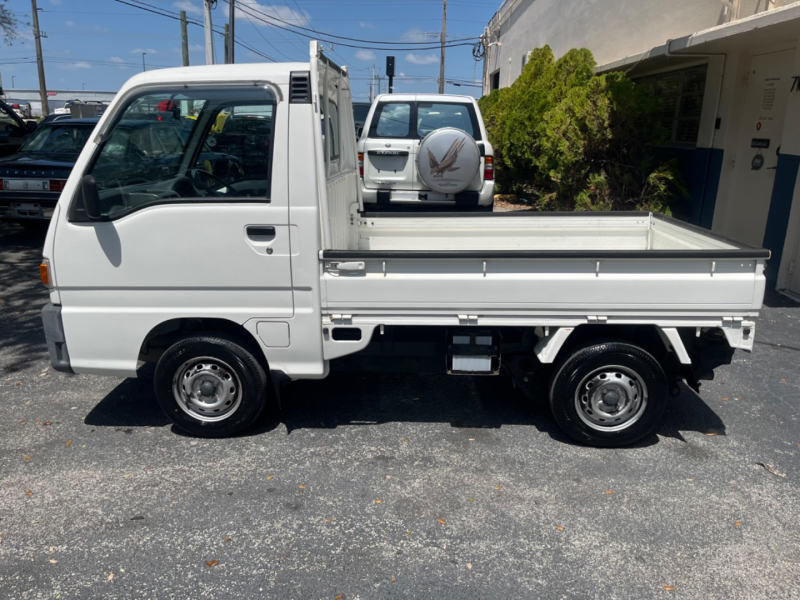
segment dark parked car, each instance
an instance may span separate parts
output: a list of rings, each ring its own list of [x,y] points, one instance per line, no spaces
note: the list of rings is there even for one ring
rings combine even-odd
[[[30,226],[49,220],[62,190],[78,156],[93,131],[98,119],[72,119],[64,121],[55,121],[39,127],[24,143],[14,155],[0,158],[0,218]]]
[[[0,219],[32,227],[49,221],[62,190],[79,154],[90,137],[99,118],[55,120],[41,126],[20,149],[19,153],[0,160]],[[105,160],[108,164],[100,162],[95,166],[94,174],[99,186],[107,188],[117,186],[122,179],[127,183],[138,180],[143,182],[168,172],[178,173],[181,166],[174,159],[181,154],[174,151],[186,143],[193,121],[173,118],[172,113],[155,113],[146,119],[123,121],[106,143]],[[240,143],[253,143],[255,154],[263,150],[263,143],[257,143],[259,139],[230,133],[221,137],[215,150],[206,146],[201,150],[191,170],[195,178],[211,177],[218,182],[233,181],[242,171],[242,164],[238,157],[226,154],[226,148],[238,139]],[[153,120],[164,121],[156,126],[152,125]],[[106,177],[110,173],[114,174],[113,180]]]
[[[12,107],[0,100],[0,157],[11,155],[16,153],[24,141],[37,127],[35,121],[25,121],[16,113]]]
[[[359,102],[352,102],[353,112],[356,134],[356,138],[360,137],[361,132],[363,128],[371,106],[371,103]]]

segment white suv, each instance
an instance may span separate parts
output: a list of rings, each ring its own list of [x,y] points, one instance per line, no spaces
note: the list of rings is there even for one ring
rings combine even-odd
[[[358,143],[358,153],[364,205],[406,204],[452,206],[466,210],[492,210],[494,191],[493,148],[489,143],[481,114],[475,98],[468,96],[429,94],[393,94],[378,96],[373,103]]]

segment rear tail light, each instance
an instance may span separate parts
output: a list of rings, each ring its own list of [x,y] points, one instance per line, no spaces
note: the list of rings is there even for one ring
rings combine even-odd
[[[49,190],[55,192],[62,192],[65,186],[66,180],[49,180]]]
[[[0,190],[3,190],[3,181],[4,180],[0,179]]]
[[[493,156],[486,156],[484,160],[484,180],[494,180],[494,173]]]
[[[361,178],[365,177],[364,176],[364,167],[363,162],[364,154],[362,153],[358,153],[358,159],[359,173]]]

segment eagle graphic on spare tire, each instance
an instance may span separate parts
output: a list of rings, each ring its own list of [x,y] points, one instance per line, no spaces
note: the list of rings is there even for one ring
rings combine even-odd
[[[455,171],[461,167],[454,167],[460,152],[466,143],[466,139],[462,138],[461,140],[454,140],[440,162],[435,157],[432,151],[428,147],[427,151],[431,170],[431,175],[441,178],[446,172]]]
[[[448,127],[435,130],[422,138],[415,161],[419,177],[424,187],[434,192],[452,195],[459,193],[473,185],[479,188],[482,183],[480,176],[481,155],[477,142],[466,132],[457,128]]]

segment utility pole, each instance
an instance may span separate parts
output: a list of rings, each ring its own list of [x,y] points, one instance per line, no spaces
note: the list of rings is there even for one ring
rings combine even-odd
[[[33,22],[34,28],[33,32],[35,40],[39,81],[40,94],[42,107],[42,112],[43,116],[47,116],[49,112],[46,87],[44,65],[42,53],[41,40],[42,34],[39,27],[38,10],[36,0],[31,0],[32,4]]]
[[[372,103],[374,99],[375,93],[374,95],[375,73],[375,67],[373,64],[372,77],[372,78],[369,85],[369,99],[370,103]],[[12,88],[13,86],[13,75],[12,77]]]
[[[232,64],[235,62],[234,57],[235,35],[235,14],[236,0],[229,0],[229,28],[227,44],[228,63]]]
[[[224,64],[230,64],[230,58],[229,52],[230,48],[229,43],[229,24],[225,22],[223,31],[224,49]]]
[[[143,72],[146,72],[146,67],[145,60],[146,52],[142,52],[142,58]]]
[[[186,12],[182,10],[180,12],[182,55],[183,62],[183,66],[189,66],[188,34],[187,31],[187,21]]]
[[[216,0],[204,0],[204,19],[205,41],[205,56],[207,65],[211,65],[215,64],[212,31],[213,25],[211,12],[212,8],[216,6]]]
[[[443,0],[443,12],[441,36],[441,54],[440,65],[439,88],[439,93],[444,95],[445,87],[445,52],[446,30],[446,14],[447,0]]]

